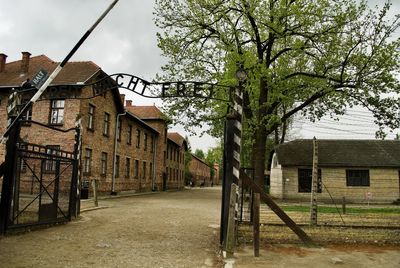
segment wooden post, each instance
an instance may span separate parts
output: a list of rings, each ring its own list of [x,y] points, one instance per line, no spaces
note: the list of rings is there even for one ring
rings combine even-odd
[[[345,216],[346,212],[346,201],[345,196],[343,196],[342,201],[342,212]]]
[[[260,237],[260,194],[258,193],[254,193],[253,212],[253,218],[254,216],[253,223],[253,239],[254,251],[254,255],[255,257],[259,257]]]
[[[260,194],[260,199],[267,204],[272,211],[299,237],[303,242],[310,246],[314,246],[316,245],[306,233],[282,210],[269,195],[265,193],[263,189],[252,180],[242,169],[240,176],[241,176],[244,187],[247,186],[251,188],[255,192]]]
[[[93,179],[95,180],[92,180],[93,195],[94,203],[95,207],[98,207],[97,189],[97,180]]]
[[[310,225],[314,226],[317,225],[317,203],[316,196],[318,189],[318,150],[316,138],[314,136],[313,143],[313,160],[312,179],[311,192],[310,221]]]
[[[236,240],[235,235],[235,214],[236,210],[237,194],[238,186],[234,183],[231,184],[231,189],[229,203],[229,211],[227,227],[227,234],[225,247],[226,255],[228,258],[233,257]]]

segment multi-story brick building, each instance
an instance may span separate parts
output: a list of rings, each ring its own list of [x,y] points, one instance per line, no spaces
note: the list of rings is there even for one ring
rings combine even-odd
[[[120,95],[114,79],[106,79],[107,75],[94,62],[68,62],[40,99],[25,116],[26,119],[65,130],[74,128],[77,118],[82,118],[81,179],[84,183],[96,179],[100,191],[114,193],[125,190],[146,191],[167,188],[163,184],[163,179],[166,175],[167,129],[167,124],[165,118],[156,106],[147,107],[133,106],[130,100],[124,108],[124,95]],[[15,89],[20,90],[41,68],[51,72],[59,65],[44,55],[33,57],[27,52],[23,52],[23,60],[6,63],[6,55],[0,53],[0,132],[4,133],[7,122],[6,106],[10,92]],[[34,124],[26,124],[22,127],[21,136],[24,141],[44,145],[50,150],[57,148],[68,151],[72,151],[74,146],[74,131],[63,133],[53,131]],[[21,94],[23,102],[30,99],[35,90],[26,90]],[[179,188],[183,186],[183,180],[176,180],[169,188]],[[4,154],[4,148],[0,148],[0,162]],[[106,78],[102,83],[93,85],[93,82]],[[181,143],[180,151],[185,150],[185,143]],[[177,171],[181,167],[175,163],[174,167]]]
[[[192,186],[212,186],[213,184],[211,177],[210,166],[202,159],[192,154],[192,158],[189,164],[189,172],[191,173],[192,179],[191,177]]]
[[[155,106],[134,106],[129,100],[127,103],[126,109],[140,118],[149,125],[158,131],[159,135],[156,145],[157,154],[156,155],[156,161],[160,164],[156,166],[155,175],[155,185],[156,189],[178,189],[184,186],[185,151],[187,150],[187,144],[184,138],[177,133],[168,133],[168,118]]]
[[[166,162],[167,184],[167,188],[180,188],[184,186],[185,164],[185,151],[187,151],[187,142],[179,133],[173,132],[172,133],[168,133],[167,138],[167,145]]]

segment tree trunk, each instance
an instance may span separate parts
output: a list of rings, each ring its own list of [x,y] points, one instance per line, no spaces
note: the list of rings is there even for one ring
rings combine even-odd
[[[255,183],[264,189],[264,177],[266,149],[267,134],[266,123],[265,117],[267,117],[267,105],[266,107],[268,96],[268,90],[267,83],[264,79],[260,79],[260,84],[259,110],[257,115],[258,127],[256,128],[256,132],[255,143],[253,147],[253,154],[255,173],[254,172],[255,178]]]

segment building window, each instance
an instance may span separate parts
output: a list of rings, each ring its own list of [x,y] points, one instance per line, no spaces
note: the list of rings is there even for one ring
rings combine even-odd
[[[146,168],[147,170],[146,166],[146,162],[144,160],[143,163],[143,174],[142,172],[143,176],[143,179],[146,180]]]
[[[154,145],[155,147],[154,141],[154,137],[155,136],[151,135],[151,146],[150,150],[153,154],[154,150]]]
[[[298,169],[298,192],[308,193],[311,192],[312,184],[312,169]],[[320,193],[322,192],[321,182],[322,184],[321,175],[321,169],[318,169],[318,180],[317,184],[318,184],[317,188],[317,192]]]
[[[46,160],[45,163],[45,171],[48,172],[54,172],[56,171],[56,167],[57,161],[55,160]],[[60,146],[58,145],[50,145],[46,146],[46,154],[53,155],[53,156],[58,154],[56,153],[59,152],[60,148]],[[52,159],[52,156],[49,156],[49,159]]]
[[[169,155],[170,148],[168,144],[167,146],[166,157],[164,158],[168,159]]]
[[[370,183],[369,170],[346,170],[346,185],[349,186],[370,186]]]
[[[93,130],[94,130],[94,118],[95,106],[94,106],[90,104],[89,103],[88,116],[88,129]]]
[[[150,165],[149,168],[150,178],[154,177],[153,176],[153,163],[148,164]]]
[[[103,129],[103,135],[107,136],[109,135],[110,119],[110,114],[106,113],[104,114]]]
[[[146,133],[144,133],[144,150],[146,151],[147,150],[148,140],[148,134]]]
[[[51,109],[50,124],[54,124],[59,125],[64,123],[64,112],[65,100],[52,100],[51,103]]]
[[[84,171],[83,169],[84,174],[90,174],[91,172],[91,166],[92,154],[92,150],[90,149],[85,149],[84,164]]]
[[[103,152],[102,151],[101,158],[101,175],[106,175],[107,171],[107,160],[108,156],[107,153]]]
[[[134,173],[134,178],[137,179],[138,179],[139,175],[139,160],[135,160]]]
[[[132,125],[128,125],[127,136],[127,144],[131,144],[132,138]]]
[[[136,147],[139,148],[140,148],[140,140],[141,132],[138,128],[136,131]]]
[[[115,165],[115,177],[118,178],[119,176],[120,160],[120,156],[118,155],[116,156]]]
[[[125,177],[128,178],[130,177],[130,158],[126,158],[125,167]]]
[[[122,120],[119,118],[117,122],[117,140],[120,141],[121,141],[122,124]]]

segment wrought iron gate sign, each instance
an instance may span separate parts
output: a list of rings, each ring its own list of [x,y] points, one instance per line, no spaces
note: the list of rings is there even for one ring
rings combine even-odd
[[[229,100],[218,97],[220,92],[231,93],[231,87],[229,86],[212,83],[193,81],[163,82],[150,82],[134,75],[123,73],[116,73],[103,78],[91,84],[86,84],[86,86],[92,86],[93,90],[93,95],[100,95],[113,88],[123,88],[131,91],[143,97],[150,98],[166,98],[177,97],[196,98],[211,99],[223,101],[229,101]]]
[[[150,98],[191,98],[210,99],[227,102],[232,101],[232,96],[234,92],[233,87],[214,83],[193,81],[163,82],[150,82],[134,75],[123,73],[118,73],[109,75],[91,83],[80,83],[68,85],[52,85],[47,88],[40,98],[42,100],[63,98],[76,99],[80,99],[80,92],[83,87],[92,87],[92,95],[84,97],[85,99],[103,95],[108,91],[113,89],[120,88],[126,89],[143,97]],[[17,90],[17,92],[33,92],[37,90],[34,84],[30,83],[31,88],[25,88],[21,90]]]

